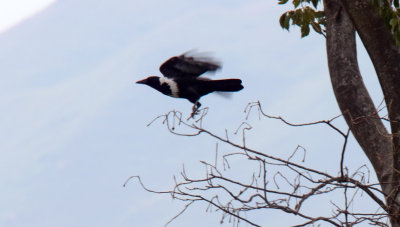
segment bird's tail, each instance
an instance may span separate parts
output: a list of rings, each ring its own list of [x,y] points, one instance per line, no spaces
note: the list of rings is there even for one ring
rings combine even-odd
[[[210,86],[211,86],[214,91],[227,92],[233,92],[238,91],[243,89],[242,82],[240,79],[224,79],[220,80],[213,80],[209,81]]]

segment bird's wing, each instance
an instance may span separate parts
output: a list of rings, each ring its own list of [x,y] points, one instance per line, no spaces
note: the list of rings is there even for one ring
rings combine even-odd
[[[169,78],[180,77],[197,77],[204,73],[208,71],[215,71],[221,67],[219,63],[214,60],[210,58],[204,57],[200,57],[188,56],[187,54],[183,54],[179,56],[175,56],[169,59],[161,65],[159,70],[164,76]]]

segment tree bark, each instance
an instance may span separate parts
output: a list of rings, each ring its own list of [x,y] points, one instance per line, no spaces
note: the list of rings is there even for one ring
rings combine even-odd
[[[353,23],[371,59],[377,73],[385,98],[386,104],[388,108],[389,117],[391,121],[392,134],[398,134],[394,138],[398,139],[400,130],[400,47],[396,46],[394,38],[389,29],[385,24],[377,9],[373,6],[369,0],[342,0],[343,4]],[[398,151],[399,147],[395,146],[397,149],[394,151]],[[396,167],[400,167],[398,161]]]
[[[355,137],[374,167],[380,182],[388,182],[388,179],[392,172],[391,161],[392,151],[390,136],[379,117],[373,102],[364,84],[359,70],[356,51],[355,30],[353,25],[350,19],[339,0],[325,0],[324,3],[327,20],[327,52],[329,71],[334,92],[341,111],[344,115],[346,121]]]
[[[373,165],[382,189],[385,194],[392,226],[400,226],[400,197],[399,193],[400,171],[400,48],[396,46],[392,35],[377,11],[368,0],[324,0],[324,5],[327,21],[327,49],[329,70],[335,95],[340,108],[346,120],[356,139]],[[392,134],[388,133],[378,115],[375,107],[363,82],[358,66],[356,54],[355,29],[358,32],[371,58],[378,76],[388,110]]]
[[[393,226],[400,226],[400,136],[400,47],[396,46],[395,41],[389,29],[384,23],[382,18],[369,0],[342,0],[344,7],[349,14],[366,49],[372,61],[376,71],[384,94],[389,116],[392,134],[392,146],[393,164],[391,184],[392,184],[392,189],[387,200],[389,206],[392,210],[391,221]]]

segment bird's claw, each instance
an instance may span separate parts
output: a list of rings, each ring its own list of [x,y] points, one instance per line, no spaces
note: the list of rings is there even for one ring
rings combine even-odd
[[[199,102],[196,102],[193,106],[191,115],[190,116],[188,119],[189,120],[190,118],[194,118],[194,116],[198,115],[200,113],[199,109],[201,105]]]

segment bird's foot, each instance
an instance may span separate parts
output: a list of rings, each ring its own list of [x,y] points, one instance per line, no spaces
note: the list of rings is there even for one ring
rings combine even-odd
[[[197,100],[196,103],[193,105],[192,112],[189,118],[187,119],[194,118],[194,116],[198,115],[199,113],[199,109],[201,105],[201,102],[200,104]]]

